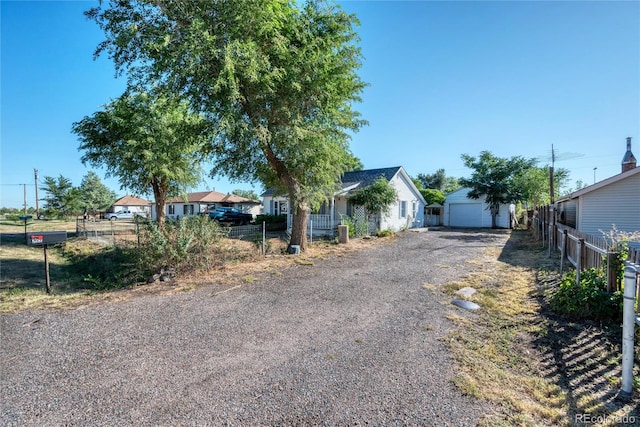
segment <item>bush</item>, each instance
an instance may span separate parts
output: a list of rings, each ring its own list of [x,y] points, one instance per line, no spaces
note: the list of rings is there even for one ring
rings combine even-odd
[[[558,288],[550,297],[551,308],[558,313],[572,317],[596,320],[611,320],[620,321],[622,317],[622,292],[607,293],[606,289],[607,283],[606,278],[602,272],[592,268],[581,273],[581,283],[576,285],[576,275],[575,271],[566,274],[562,280]]]
[[[265,223],[266,230],[271,231],[278,231],[285,230],[286,228],[287,219],[286,215],[275,215],[263,214],[261,215],[257,215],[255,222],[257,224]]]
[[[350,238],[359,237],[367,235],[368,221],[364,220],[364,221],[345,215],[340,215],[341,221],[344,225],[347,225],[348,229],[348,234]]]
[[[378,230],[376,234],[377,237],[389,237],[395,235],[395,232],[391,229],[387,229],[383,230]]]
[[[221,246],[222,239],[226,237],[227,229],[223,227],[216,221],[212,221],[206,216],[184,217],[177,221],[166,221],[164,230],[160,230],[155,222],[147,222],[145,227],[141,231],[139,258],[140,269],[145,269],[147,274],[159,271],[163,267],[171,267],[177,270],[198,269],[207,269],[224,264],[227,258],[225,252]]]

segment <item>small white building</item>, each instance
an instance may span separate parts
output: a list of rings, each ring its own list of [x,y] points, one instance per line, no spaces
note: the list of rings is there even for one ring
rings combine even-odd
[[[492,228],[492,216],[489,206],[484,200],[484,196],[478,199],[469,198],[468,193],[472,190],[469,188],[461,188],[447,195],[444,203],[443,216],[443,225],[451,227]],[[499,228],[510,228],[511,224],[510,215],[510,204],[504,204],[499,206],[498,213],[496,217],[496,226]]]
[[[151,212],[151,207],[152,203],[150,201],[143,199],[130,195],[126,195],[115,201],[111,207],[106,211],[111,213],[128,210],[135,214],[139,214],[148,218]]]

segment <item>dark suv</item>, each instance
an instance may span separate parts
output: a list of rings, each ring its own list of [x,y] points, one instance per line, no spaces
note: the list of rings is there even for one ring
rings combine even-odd
[[[229,207],[218,207],[213,210],[208,212],[209,217],[218,221],[222,223],[228,223],[236,225],[244,225],[249,223],[253,221],[253,217],[251,214],[242,212],[238,209]]]

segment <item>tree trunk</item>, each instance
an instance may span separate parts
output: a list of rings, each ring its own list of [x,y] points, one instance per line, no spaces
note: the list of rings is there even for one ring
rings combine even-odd
[[[499,206],[494,206],[489,210],[491,211],[492,225],[492,229],[496,229],[497,227],[497,216],[499,212]]]
[[[298,245],[301,251],[306,250],[307,244],[307,238],[306,233],[308,217],[310,210],[306,204],[298,202],[296,207],[292,206],[292,210],[295,209],[292,224],[291,237],[289,247],[290,249],[292,245]]]
[[[298,245],[301,251],[305,251],[307,244],[306,232],[308,215],[310,210],[302,194],[300,186],[297,180],[292,176],[284,163],[275,154],[266,141],[263,146],[263,151],[269,163],[274,169],[278,178],[288,190],[289,200],[291,205],[290,210],[293,214],[293,218],[289,250],[292,245]]]
[[[155,200],[158,228],[163,231],[166,219],[165,207],[166,203],[166,197],[167,193],[162,184],[163,183],[153,182],[152,185]]]

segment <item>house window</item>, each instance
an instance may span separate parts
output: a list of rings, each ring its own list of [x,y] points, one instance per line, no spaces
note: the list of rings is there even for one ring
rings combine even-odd
[[[400,204],[400,218],[405,218],[407,215],[407,201],[401,201]]]
[[[186,215],[193,215],[194,213],[194,205],[192,204],[188,205],[183,205],[183,214]]]
[[[175,215],[175,206],[173,205],[168,205],[168,214],[171,215]]]
[[[415,218],[417,217],[417,211],[418,205],[416,201],[413,201],[412,204],[412,217]]]

